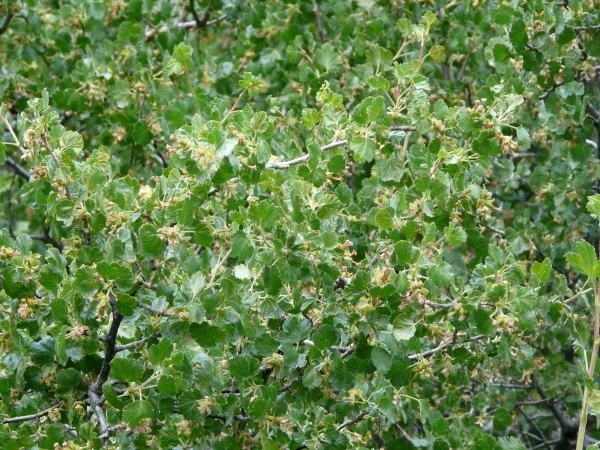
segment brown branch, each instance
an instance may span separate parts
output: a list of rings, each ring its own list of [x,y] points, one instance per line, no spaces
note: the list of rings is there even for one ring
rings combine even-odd
[[[15,160],[8,156],[5,159],[5,165],[7,166],[22,178],[26,179],[28,182],[30,179],[30,175],[28,171],[17,163]],[[24,149],[21,144],[12,126],[5,115],[0,111],[0,119],[5,125],[14,142],[20,151],[24,154]]]
[[[520,405],[517,405],[517,409],[519,413],[521,413],[536,432],[544,445],[545,446],[546,446],[548,450],[551,450],[551,445],[547,442],[545,437],[543,433],[535,421],[532,420],[526,413]]]
[[[543,447],[547,445],[553,445],[562,442],[562,439],[558,438],[551,441],[543,442],[540,444],[528,448],[528,450],[536,450]]]
[[[587,25],[577,26],[573,27],[573,30],[577,31],[592,30],[599,30],[600,28],[600,24],[595,24],[597,25]]]
[[[322,42],[326,41],[328,36],[323,23],[323,16],[321,8],[318,0],[313,0],[313,11],[315,15],[315,20],[320,39]]]
[[[427,351],[412,355],[407,356],[409,360],[414,361],[422,358],[426,358],[431,356],[448,348],[453,346],[463,344],[456,342],[456,334],[449,341],[440,344],[436,347]],[[482,339],[486,337],[486,335],[476,335],[476,336],[469,338],[463,343],[474,342]]]
[[[210,17],[211,12],[210,9],[210,1],[201,19],[198,14],[195,7],[195,0],[189,0],[189,6],[197,28],[202,28],[206,26]]]
[[[165,310],[160,310],[151,306],[138,301],[137,306],[159,316],[168,317],[174,316],[175,314],[169,311]]]
[[[6,155],[5,160],[5,165],[11,169],[15,174],[27,181],[30,181],[30,175],[28,171],[17,163],[14,159]]]
[[[562,81],[560,81],[551,86],[539,96],[540,100],[544,100],[545,99],[551,94],[559,87],[563,85],[565,83]]]
[[[197,24],[195,20],[190,21],[178,22],[171,26],[166,25],[159,28],[151,28],[145,32],[145,40],[150,40],[155,37],[159,33],[164,33],[168,31],[173,28],[177,28],[181,29],[186,30],[197,28]],[[207,20],[205,25],[202,27],[205,28],[211,26],[220,22],[227,18],[227,14],[223,14],[216,18],[211,20]]]
[[[3,419],[2,423],[7,424],[16,423],[26,421],[35,420],[39,418],[43,417],[47,415],[54,410],[61,407],[63,404],[62,402],[58,402],[58,403],[46,409],[33,414],[18,416],[10,418]]]
[[[131,350],[141,346],[151,339],[159,335],[160,334],[156,333],[150,336],[143,338],[133,342],[121,345],[116,345],[115,350],[117,352],[118,352],[126,350]]]
[[[126,424],[119,424],[112,426],[108,427],[106,431],[99,437],[104,440],[108,439],[108,437],[115,432],[126,428]]]
[[[505,383],[489,383],[490,386],[508,389],[532,389],[533,387],[534,386],[521,384]]]
[[[368,415],[369,413],[365,411],[364,411],[359,414],[354,419],[350,419],[342,423],[341,425],[337,427],[337,431],[340,431],[361,421],[364,417]]]
[[[4,20],[2,24],[1,26],[0,24],[0,35],[4,34],[7,30],[13,17],[14,17],[14,13],[10,11],[9,11]]]
[[[104,400],[102,396],[102,389],[104,384],[108,378],[110,370],[110,365],[117,352],[116,347],[117,336],[123,317],[117,310],[114,298],[111,298],[112,320],[109,330],[106,336],[101,339],[105,346],[104,357],[100,371],[95,381],[90,386],[88,390],[88,401],[91,407],[97,416],[101,434],[103,440],[108,439],[109,434],[109,426],[103,406]]]
[[[566,417],[560,409],[556,405],[554,401],[548,402],[548,406],[554,416],[557,420],[561,429],[563,436],[569,436],[573,435],[577,430],[577,424]],[[532,376],[533,385],[537,391],[541,398],[549,398],[545,390],[538,381],[536,377]]]

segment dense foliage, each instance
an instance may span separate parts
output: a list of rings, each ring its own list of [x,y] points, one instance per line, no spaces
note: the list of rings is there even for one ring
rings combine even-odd
[[[600,328],[599,196],[600,106],[600,3],[596,0],[559,2],[486,0],[268,0],[4,0],[0,2],[0,415],[0,443],[6,449],[178,448],[183,449],[292,449],[403,448],[507,450],[598,447],[600,403],[596,366]]]

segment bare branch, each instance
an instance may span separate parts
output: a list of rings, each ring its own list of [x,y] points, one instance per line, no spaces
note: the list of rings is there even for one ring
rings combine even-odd
[[[28,171],[17,163],[15,160],[7,156],[5,160],[5,164],[15,172],[19,176],[29,181],[30,179],[30,175]],[[0,119],[5,125],[16,145],[22,153],[25,152],[12,126],[5,115],[0,111]]]
[[[123,351],[126,350],[131,350],[141,346],[151,339],[157,336],[158,336],[157,332],[156,334],[152,334],[152,335],[130,343],[121,345],[116,345],[115,350],[117,352]]]
[[[493,383],[489,383],[490,386],[508,389],[532,389],[533,387],[534,386],[521,384],[507,383],[497,383],[491,382]]]
[[[243,89],[238,96],[230,109],[220,122],[222,124],[224,124],[231,114],[236,111],[244,95],[246,94],[247,90]]]
[[[58,402],[58,403],[48,408],[33,414],[26,415],[13,417],[11,418],[3,419],[2,423],[5,424],[16,423],[26,421],[35,420],[39,418],[43,417],[47,415],[54,410],[60,408],[63,404],[62,402]]]
[[[167,310],[160,310],[149,305],[145,304],[141,302],[137,302],[137,306],[159,316],[168,317],[174,316],[175,314]]]
[[[528,450],[535,450],[543,447],[548,445],[552,445],[560,443],[563,440],[559,438],[551,441],[543,442],[540,444],[528,448]]]
[[[461,344],[456,342],[456,334],[453,338],[446,342],[441,344],[434,348],[424,352],[408,356],[408,360],[414,361],[422,358],[426,358],[431,356],[446,349],[446,348]],[[486,337],[486,335],[477,335],[467,339],[464,343],[473,342],[480,340]]]
[[[577,31],[592,30],[599,30],[600,28],[600,24],[595,24],[597,25],[587,25],[577,26],[573,27],[573,30]]]
[[[566,417],[560,409],[556,405],[554,401],[548,402],[548,406],[552,413],[555,417],[559,423],[563,436],[573,433],[577,430],[577,424]],[[533,385],[537,391],[541,398],[549,398],[545,390],[542,385],[538,382],[537,378],[532,376]]]
[[[4,20],[2,24],[1,26],[0,24],[0,35],[4,34],[7,30],[13,17],[14,17],[14,13],[10,11],[9,11]]]
[[[104,440],[108,439],[108,437],[115,432],[126,428],[126,424],[118,424],[113,426],[107,427],[106,431],[99,437]]]
[[[30,175],[28,171],[17,163],[14,159],[8,156],[6,156],[5,161],[5,165],[11,169],[15,174],[27,181],[31,180],[30,179]]]
[[[526,413],[520,405],[517,405],[517,410],[521,413],[536,432],[544,445],[549,450],[551,450],[551,445],[547,442],[545,437],[543,433],[535,421],[532,420]]]
[[[166,25],[159,28],[151,28],[146,31],[145,35],[145,39],[149,40],[153,38],[158,34],[168,32],[172,28],[177,28],[181,29],[186,30],[197,28],[197,24],[195,20],[190,21],[185,21],[176,23],[171,27]],[[205,28],[211,26],[220,22],[227,18],[227,14],[223,14],[216,18],[211,20],[207,20],[205,25],[202,27]]]
[[[313,9],[315,16],[316,25],[319,35],[320,39],[322,42],[326,41],[328,36],[326,31],[324,27],[322,11],[318,0],[313,0]]]
[[[393,125],[395,126],[390,126],[389,129],[390,132],[399,131],[408,132],[412,131],[416,131],[416,127],[407,125]]]
[[[102,340],[105,347],[101,369],[95,381],[90,386],[88,390],[88,401],[98,419],[101,434],[104,440],[108,439],[108,434],[109,425],[103,407],[104,400],[102,396],[102,389],[104,384],[107,380],[109,375],[111,362],[114,358],[117,352],[116,347],[117,336],[123,317],[116,308],[115,299],[111,297],[112,317],[111,325],[107,334]]]
[[[197,12],[195,6],[195,0],[189,0],[189,6],[197,28],[201,28],[205,27],[209,19],[211,11],[210,10],[210,3],[209,5],[206,9],[206,10],[202,18],[201,19]]]
[[[341,425],[337,427],[337,431],[340,431],[347,427],[351,426],[361,421],[364,417],[368,415],[369,413],[365,411],[364,411],[352,419],[350,419],[342,423]]]

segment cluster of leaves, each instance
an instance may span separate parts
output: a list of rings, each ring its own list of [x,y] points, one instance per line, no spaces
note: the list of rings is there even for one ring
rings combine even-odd
[[[600,438],[592,425],[600,411],[600,391],[595,389],[595,360],[600,322],[593,300],[600,272],[597,256],[600,197],[595,196],[599,145],[600,6],[596,0],[561,3],[476,0],[388,2],[384,0],[286,1],[17,0],[0,4],[0,163],[0,417],[3,448],[204,448],[227,449],[466,448],[512,450],[574,447],[583,403],[581,444],[594,445]]]

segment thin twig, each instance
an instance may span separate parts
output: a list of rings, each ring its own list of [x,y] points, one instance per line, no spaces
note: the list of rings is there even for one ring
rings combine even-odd
[[[195,20],[190,21],[186,21],[180,22],[175,23],[172,27],[166,25],[159,28],[151,28],[145,32],[145,40],[150,40],[160,33],[165,33],[174,27],[179,29],[188,30],[198,28]],[[202,27],[205,28],[211,26],[220,22],[227,18],[227,14],[223,14],[216,18],[211,20],[207,20],[206,24]]]
[[[175,314],[171,312],[166,310],[162,310],[155,308],[150,305],[145,304],[141,302],[137,302],[137,306],[159,316],[168,317],[174,316]]]
[[[519,406],[518,404],[517,409],[525,418],[528,422],[538,434],[540,439],[541,439],[543,444],[547,447],[548,450],[551,450],[551,448],[548,442],[547,442],[543,433],[535,421],[532,420],[526,413],[520,405]]]
[[[236,99],[234,103],[230,109],[221,121],[222,122],[219,123],[224,124],[226,121],[234,111],[236,111],[240,104],[241,100],[247,91],[246,89],[243,89]]]
[[[427,351],[416,354],[410,355],[408,357],[409,360],[414,361],[422,358],[426,358],[446,349],[447,348],[455,345],[459,345],[465,343],[474,342],[480,340],[487,335],[477,335],[468,339],[464,342],[456,343],[456,336],[444,343],[442,343],[436,347]]]
[[[528,450],[536,450],[545,446],[549,445],[553,445],[561,442],[563,440],[560,438],[558,438],[551,441],[543,442],[540,444],[528,448]]]
[[[29,182],[30,179],[30,175],[28,171],[17,163],[14,159],[6,155],[5,160],[5,165],[11,169],[15,174]]]
[[[339,426],[337,427],[337,431],[340,431],[361,421],[364,417],[368,415],[369,413],[365,411],[363,411],[354,418],[348,420],[344,422]]]
[[[600,29],[600,24],[595,24],[597,25],[587,25],[577,26],[573,27],[573,30],[577,31],[590,30],[596,30]]]
[[[565,83],[562,81],[560,81],[551,86],[539,96],[540,100],[544,100],[545,99],[551,94],[559,87],[563,85]]]
[[[533,387],[534,386],[521,384],[507,383],[497,383],[491,382],[493,383],[489,383],[490,386],[508,389],[532,389]]]
[[[528,400],[519,402],[517,405],[520,406],[535,405],[547,403],[556,401],[556,398],[552,397],[547,397],[549,398],[545,398],[537,400]]]
[[[313,0],[313,11],[315,15],[315,20],[320,39],[322,42],[326,41],[328,36],[323,23],[323,17],[321,8],[318,0]]]
[[[0,35],[4,34],[7,30],[12,19],[14,17],[14,13],[11,11],[9,11],[4,20],[2,24],[1,26],[0,24]]]
[[[594,288],[589,288],[582,291],[580,291],[568,298],[561,303],[566,304],[568,304],[575,300],[581,296],[590,292],[594,290]]]
[[[573,430],[578,426],[572,421],[565,417],[562,411],[558,408],[554,402],[549,402],[548,406],[552,413],[559,423],[563,435],[568,434]],[[533,385],[537,391],[541,398],[549,398],[544,388],[538,381],[536,377],[532,376]]]
[[[33,414],[18,416],[10,418],[3,419],[2,423],[5,424],[16,423],[26,421],[35,420],[39,418],[43,417],[47,415],[54,410],[60,408],[63,404],[62,402],[58,402],[58,403],[48,408]]]
[[[152,334],[152,335],[127,344],[119,345],[115,346],[115,351],[118,352],[126,350],[131,350],[141,346],[151,339],[157,336],[159,334]]]
[[[5,164],[10,168],[18,175],[28,181],[30,180],[30,175],[28,171],[17,163],[15,160],[8,156],[5,159]],[[0,118],[7,128],[14,142],[21,152],[24,153],[24,149],[21,144],[12,126],[5,115],[0,111]]]
[[[108,439],[108,437],[115,432],[126,428],[126,424],[116,424],[116,425],[108,427],[106,431],[102,434],[101,433],[100,438],[104,440]]]

